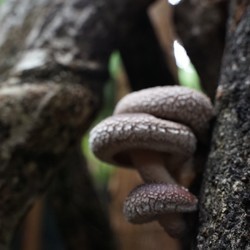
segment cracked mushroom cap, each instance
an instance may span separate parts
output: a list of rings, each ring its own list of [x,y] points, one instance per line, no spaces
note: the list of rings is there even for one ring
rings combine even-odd
[[[132,223],[136,224],[140,224],[150,222],[158,217],[168,213],[185,212],[192,212],[196,210],[198,201],[196,197],[192,194],[185,188],[181,186],[177,185],[169,184],[142,184],[131,191],[129,195],[126,199],[124,205],[123,212],[127,220]]]
[[[159,118],[170,120],[184,124],[188,126],[196,133],[199,138],[206,134],[209,127],[209,122],[212,118],[214,114],[213,107],[209,98],[200,92],[194,90],[183,86],[164,86],[162,87],[154,87],[134,92],[121,99],[116,106],[114,114],[129,113],[147,113],[155,116]]]
[[[143,149],[172,154],[181,157],[190,157],[196,149],[196,138],[190,129],[184,125],[173,122],[160,119],[148,114],[141,114],[122,114],[110,117],[104,120],[91,130],[89,143],[92,150],[96,157],[103,161],[116,165],[132,167],[132,162],[130,158],[130,153],[137,149]]]

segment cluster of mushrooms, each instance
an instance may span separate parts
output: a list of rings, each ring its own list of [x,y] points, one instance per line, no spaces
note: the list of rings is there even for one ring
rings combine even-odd
[[[139,224],[157,220],[167,233],[173,237],[181,237],[186,230],[186,226],[180,213],[197,211],[197,199],[187,188],[190,184],[190,177],[188,183],[184,176],[191,174],[190,168],[193,156],[197,145],[197,140],[205,142],[207,135],[210,121],[214,114],[213,107],[208,97],[197,91],[185,87],[177,86],[165,86],[146,89],[129,94],[119,101],[114,111],[114,115],[104,120],[92,129],[90,136],[90,146],[96,157],[105,162],[115,165],[127,167],[132,167],[138,170],[145,183],[132,190],[126,199],[123,211],[126,218],[129,222]]]

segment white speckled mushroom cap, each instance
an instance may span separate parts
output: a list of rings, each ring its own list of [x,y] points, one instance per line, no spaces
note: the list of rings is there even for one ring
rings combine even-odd
[[[204,136],[207,132],[209,126],[209,122],[214,114],[213,107],[209,98],[205,95],[195,90],[181,86],[164,86],[162,87],[155,87],[142,90],[127,95],[119,101],[115,109],[114,114],[129,113],[147,113],[155,116],[159,118],[170,120],[184,124],[188,126],[199,136]]]
[[[125,201],[123,211],[124,215],[128,221],[137,224],[146,223],[151,221],[157,219],[157,216],[163,215],[167,213],[184,212],[191,212],[196,210],[198,201],[196,197],[192,194],[185,188],[178,185],[168,184],[142,184],[131,191]]]
[[[92,150],[96,157],[103,161],[116,165],[132,167],[132,163],[130,158],[130,154],[133,150],[140,149],[152,150],[177,155],[180,157],[184,156],[188,157],[193,154],[196,149],[196,138],[190,129],[184,125],[160,119],[148,114],[141,114],[122,114],[110,117],[104,120],[91,130],[89,142]]]

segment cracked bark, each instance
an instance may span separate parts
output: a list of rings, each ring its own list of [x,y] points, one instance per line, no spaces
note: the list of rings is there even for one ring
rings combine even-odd
[[[223,59],[221,74],[216,96],[217,119],[215,123],[213,134],[211,150],[205,170],[202,188],[200,195],[200,225],[197,238],[197,243],[198,249],[250,249],[249,234],[250,236],[250,137],[250,29],[250,1],[232,0],[230,6],[230,15],[227,30],[227,38],[226,47]]]

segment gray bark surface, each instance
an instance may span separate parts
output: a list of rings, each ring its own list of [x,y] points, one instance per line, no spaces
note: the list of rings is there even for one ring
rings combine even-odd
[[[211,150],[205,170],[202,188],[200,195],[200,225],[197,238],[197,243],[198,249],[239,249],[241,250],[250,249],[250,5],[249,1],[240,1],[232,0],[230,7],[230,16],[227,28],[227,38],[226,48],[224,54],[222,68],[219,85],[216,96],[216,102],[217,118],[215,124],[213,133]]]

